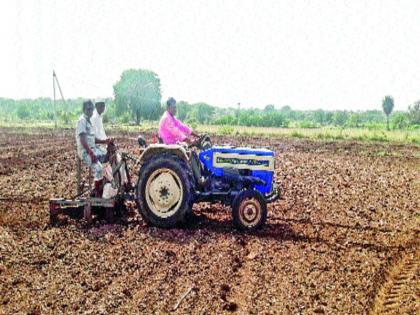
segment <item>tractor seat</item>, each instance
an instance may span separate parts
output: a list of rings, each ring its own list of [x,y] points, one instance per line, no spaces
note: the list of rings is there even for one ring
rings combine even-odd
[[[198,185],[202,187],[205,187],[208,182],[209,178],[207,173],[202,164],[196,152],[195,151],[191,151],[191,165],[194,178]]]

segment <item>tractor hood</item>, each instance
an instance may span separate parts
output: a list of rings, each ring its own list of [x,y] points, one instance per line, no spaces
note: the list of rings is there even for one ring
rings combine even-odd
[[[272,183],[275,165],[275,161],[274,152],[267,149],[225,146],[213,146],[211,149],[201,152],[199,156],[200,160],[211,173],[216,176],[223,177],[225,176],[225,170],[230,169],[247,170],[251,171],[250,176],[256,177],[262,180],[266,184],[256,184],[254,187],[264,194],[270,193],[272,190]]]
[[[208,150],[200,153],[200,160],[205,164],[208,169],[217,168],[228,168],[243,169],[267,171],[274,171],[274,152],[270,150],[262,148],[263,149],[241,147],[221,146],[215,146]]]

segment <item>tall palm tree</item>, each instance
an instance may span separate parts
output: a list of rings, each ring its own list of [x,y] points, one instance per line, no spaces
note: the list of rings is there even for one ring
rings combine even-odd
[[[385,96],[383,100],[382,101],[382,107],[384,112],[387,117],[387,130],[389,130],[389,117],[394,107],[394,100],[392,96]]]

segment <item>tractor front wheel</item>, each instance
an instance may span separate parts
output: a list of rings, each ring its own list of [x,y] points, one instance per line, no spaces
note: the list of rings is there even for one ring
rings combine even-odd
[[[186,213],[191,210],[191,185],[187,171],[188,167],[186,163],[178,157],[173,155],[166,154],[156,158],[152,158],[142,166],[139,175],[139,179],[137,187],[136,198],[140,213],[145,221],[151,225],[164,228],[171,228],[176,226],[184,221]]]
[[[259,191],[253,190],[244,190],[237,195],[234,200],[232,206],[233,217],[233,221],[237,228],[241,230],[249,231],[253,231],[258,229],[262,227],[266,221],[267,215],[267,205],[265,200],[263,196]]]

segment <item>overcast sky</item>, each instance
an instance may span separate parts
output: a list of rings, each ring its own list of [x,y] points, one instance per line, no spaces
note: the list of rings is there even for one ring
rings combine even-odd
[[[261,107],[271,103],[279,108],[286,104],[295,109],[348,109],[354,110],[381,109],[381,99],[388,94],[394,96],[396,110],[406,110],[407,106],[420,98],[420,1],[357,1],[328,1],[324,0],[310,1],[244,1],[201,1],[193,0],[142,1],[46,0],[30,1],[16,0],[6,1],[0,0],[0,33],[2,40],[0,51],[0,97],[21,98],[47,96],[52,98],[52,69],[56,70],[65,98],[113,96],[112,87],[126,68],[150,69],[158,74],[161,80],[163,100],[170,96],[193,103],[200,101],[219,106],[235,106],[239,101],[243,107]]]

